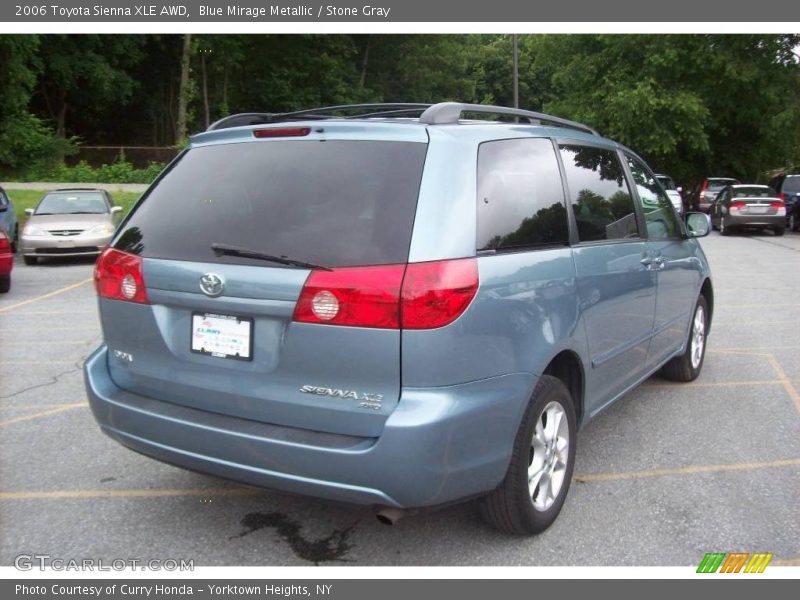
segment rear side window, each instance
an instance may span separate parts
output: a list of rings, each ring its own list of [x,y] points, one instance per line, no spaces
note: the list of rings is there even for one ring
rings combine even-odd
[[[576,220],[580,242],[631,238],[639,235],[633,200],[626,182],[622,166],[615,151],[595,147],[572,145],[562,145],[560,149],[570,193],[570,201]]]
[[[784,192],[795,193],[800,192],[800,176],[788,176],[784,181],[783,190]]]
[[[551,140],[541,139],[518,139],[494,141],[481,144],[478,157],[478,188],[477,211],[478,222],[477,245],[478,250],[508,250],[567,244],[569,238],[567,216],[557,159]]]
[[[193,261],[262,265],[260,261],[225,255],[217,258],[210,247],[213,242],[333,267],[398,263],[407,261],[417,201],[427,146],[421,143],[372,141],[297,141],[250,142],[199,147],[189,150],[151,191],[126,224],[114,247],[146,257]]]

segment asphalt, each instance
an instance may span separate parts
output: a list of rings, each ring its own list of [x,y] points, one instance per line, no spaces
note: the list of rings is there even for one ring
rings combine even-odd
[[[715,231],[701,242],[711,262],[715,284],[715,315],[703,372],[694,384],[675,384],[654,376],[590,423],[579,435],[575,478],[560,518],[544,534],[530,538],[504,536],[480,522],[474,501],[406,518],[391,528],[378,523],[370,510],[248,488],[152,461],[125,449],[99,432],[87,407],[80,365],[102,338],[91,282],[92,261],[57,260],[31,267],[16,263],[10,292],[0,299],[0,565],[10,565],[18,554],[37,553],[64,558],[192,559],[199,565],[697,565],[707,551],[774,552],[774,564],[800,564],[800,348],[797,325],[800,321],[800,234],[787,232],[781,239],[766,233],[721,238]]]

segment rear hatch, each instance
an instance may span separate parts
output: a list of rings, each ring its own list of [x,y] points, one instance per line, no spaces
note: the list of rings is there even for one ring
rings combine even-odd
[[[310,273],[335,273],[366,265],[404,265],[407,261],[427,142],[425,129],[418,126],[381,126],[391,132],[365,134],[352,126],[329,124],[284,128],[274,137],[262,137],[248,128],[205,134],[156,182],[122,226],[111,247],[139,260],[146,303],[101,297],[100,306],[111,375],[117,385],[132,392],[212,412],[276,424],[350,435],[377,436],[397,403],[400,389],[400,329],[379,326],[342,326],[294,321],[293,314]],[[254,255],[231,251],[231,246],[287,260],[335,269],[331,271],[263,260]]]

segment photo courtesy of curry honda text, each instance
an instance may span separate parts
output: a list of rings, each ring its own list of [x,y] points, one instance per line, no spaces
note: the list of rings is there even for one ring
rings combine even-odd
[[[372,506],[383,522],[393,522],[407,511],[476,497],[487,520],[503,531],[520,534],[540,533],[556,519],[568,492],[580,426],[656,371],[681,382],[696,379],[702,367],[714,302],[709,266],[696,238],[709,233],[709,215],[688,212],[682,221],[655,175],[635,153],[578,123],[524,110],[451,103],[355,105],[277,114],[253,113],[228,116],[193,138],[131,210],[98,260],[95,273],[104,341],[85,363],[85,381],[94,416],[105,433],[136,451],[168,463],[261,487]]]

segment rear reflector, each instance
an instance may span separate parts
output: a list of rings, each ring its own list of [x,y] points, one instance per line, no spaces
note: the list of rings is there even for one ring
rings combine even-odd
[[[309,127],[298,127],[296,128],[277,128],[259,129],[253,130],[254,137],[259,138],[293,137],[300,137],[308,135],[311,130]]]
[[[294,314],[294,322],[391,329],[430,329],[444,326],[452,322],[462,314],[474,297],[479,284],[476,259],[468,259],[396,265],[345,268],[328,271],[312,271],[300,295]]]
[[[99,257],[95,267],[94,276],[97,292],[100,297],[144,304],[149,303],[144,282],[141,257],[133,255],[111,248],[106,248]]]

